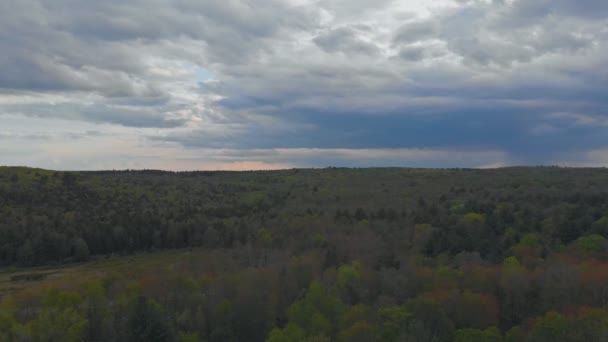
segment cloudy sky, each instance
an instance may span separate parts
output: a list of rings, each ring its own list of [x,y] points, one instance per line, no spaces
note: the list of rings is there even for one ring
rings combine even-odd
[[[57,169],[103,169],[148,168],[178,170],[217,169],[266,169],[296,167],[359,166],[474,167],[551,164],[578,166],[608,166],[608,0],[595,0],[105,0],[17,0],[0,2],[0,165],[23,165]]]

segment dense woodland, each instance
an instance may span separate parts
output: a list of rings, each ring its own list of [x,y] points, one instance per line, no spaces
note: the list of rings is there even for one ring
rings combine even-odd
[[[179,249],[182,257],[131,272],[120,269],[67,279],[26,289],[0,292],[0,341],[266,341],[273,342],[302,341],[608,341],[608,169],[573,169],[541,167],[486,170],[444,169],[327,169],[256,172],[173,172],[149,171],[63,172],[24,168],[0,168],[0,263],[6,274],[127,258],[135,254],[160,259],[166,249]]]

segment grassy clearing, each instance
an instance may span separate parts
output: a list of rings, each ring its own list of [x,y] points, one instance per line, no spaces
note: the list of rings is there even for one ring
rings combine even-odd
[[[200,259],[209,257],[209,252],[201,249],[181,249],[175,250],[145,253],[125,256],[114,256],[83,263],[55,266],[50,266],[26,268],[12,268],[0,270],[0,299],[4,296],[13,295],[25,290],[35,290],[42,287],[57,286],[61,287],[70,283],[94,279],[99,279],[112,274],[130,275],[135,279],[145,274],[159,272],[172,271]]]

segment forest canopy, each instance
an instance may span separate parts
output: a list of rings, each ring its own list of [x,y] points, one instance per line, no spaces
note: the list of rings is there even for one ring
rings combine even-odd
[[[0,266],[0,291],[0,341],[436,341],[608,341],[608,171],[604,169],[535,168],[473,169],[347,169],[339,168],[244,172],[197,172],[129,171],[63,172],[38,169],[0,167]],[[67,277],[55,276],[71,267],[78,267]],[[107,266],[90,271],[95,264]]]

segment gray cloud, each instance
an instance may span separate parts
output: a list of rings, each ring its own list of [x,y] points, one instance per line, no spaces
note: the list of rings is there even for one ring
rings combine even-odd
[[[405,47],[400,50],[399,54],[400,58],[411,61],[419,61],[425,58],[425,52],[424,48],[420,47]]]
[[[78,120],[101,123],[110,123],[132,127],[147,127],[164,128],[177,127],[184,124],[184,118],[170,118],[157,108],[118,106],[102,104],[86,105],[74,103],[48,104],[49,103],[30,103],[17,105],[4,106],[3,112],[11,114],[18,114],[30,117],[50,118],[56,118],[72,120]]]
[[[78,1],[63,0],[50,3],[31,0],[21,0],[14,2],[0,4],[0,50],[4,51],[0,59],[0,93],[19,91],[29,92],[74,94],[75,99],[85,93],[97,94],[96,110],[85,110],[78,118],[136,126],[164,127],[167,121],[172,127],[177,120],[167,120],[171,113],[162,110],[191,104],[193,94],[184,99],[184,82],[197,82],[197,70],[217,63],[242,63],[273,47],[270,40],[289,31],[297,31],[315,25],[316,17],[313,9],[299,9],[279,1],[256,3],[237,1],[214,2],[210,1],[156,1],[153,5],[146,1],[111,1],[83,3]],[[65,117],[63,113],[45,110],[45,103],[29,105],[32,115],[45,115]],[[125,105],[158,105],[156,109],[116,110],[111,103],[117,101]],[[0,114],[15,110],[0,107]],[[80,110],[78,106],[72,106],[68,112]],[[155,115],[140,115],[154,110]]]
[[[149,0],[84,2],[75,0],[19,0],[0,4],[0,120],[19,115],[34,123],[51,118],[59,122],[82,123],[86,129],[103,133],[124,128],[150,146],[167,143],[184,148],[319,148],[417,148],[493,150],[505,151],[513,162],[543,161],[548,151],[606,149],[606,125],[585,125],[580,122],[604,122],[608,107],[603,90],[608,84],[604,63],[608,54],[608,4],[604,1],[547,0],[443,1],[299,0],[252,1]],[[12,130],[27,137],[26,123]],[[551,115],[558,112],[577,113],[570,117]],[[576,134],[588,137],[586,142],[577,141]]]
[[[546,17],[551,15],[568,17],[573,16],[587,18],[597,18],[604,19],[608,14],[608,5],[605,1],[597,0],[580,1],[568,0],[533,0],[529,1],[515,1],[510,10],[514,16],[528,18]]]
[[[331,53],[336,52],[340,52],[358,54],[364,54],[372,56],[377,55],[380,51],[378,47],[371,43],[363,40],[359,37],[357,32],[355,29],[347,27],[343,27],[341,28],[333,29],[318,36],[313,39],[314,43],[327,52]]]
[[[450,41],[448,45],[451,51],[463,57],[468,61],[484,65],[495,63],[502,66],[508,66],[515,62],[530,62],[536,55],[535,50],[528,46],[523,46],[514,42],[497,39],[490,37],[474,37],[470,38],[457,38]]]
[[[439,32],[439,23],[434,20],[424,20],[422,21],[414,21],[406,23],[399,27],[395,33],[393,40],[395,44],[407,44],[426,39],[436,38]]]
[[[402,47],[399,51],[399,57],[402,59],[413,62],[422,61],[420,60],[436,58],[445,56],[447,53],[444,49],[438,46],[434,45],[409,45]]]
[[[576,1],[566,0],[556,2],[541,0],[522,1],[518,0],[513,2],[503,1],[496,1],[490,4],[470,3],[466,6],[448,11],[441,16],[442,27],[439,37],[446,42],[451,51],[468,61],[482,65],[497,64],[505,67],[517,63],[528,63],[549,54],[563,54],[582,53],[590,49],[600,41],[606,40],[601,34],[602,21],[576,16],[563,8],[577,7]],[[590,7],[604,7],[597,1],[590,1]]]

